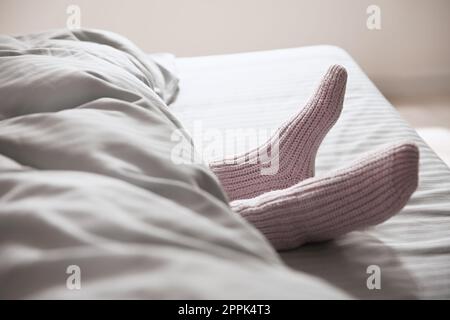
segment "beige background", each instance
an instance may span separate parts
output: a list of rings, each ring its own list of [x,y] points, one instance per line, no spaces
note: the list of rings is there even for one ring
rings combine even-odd
[[[120,33],[128,37],[148,52],[167,51],[183,56],[214,54],[292,47],[319,44],[335,44],[351,53],[387,97],[444,96],[450,94],[450,0],[313,0],[309,1],[295,0],[103,0],[0,0],[0,33],[15,34],[65,27],[67,18],[66,9],[69,4],[80,5],[82,26],[107,29]],[[369,4],[377,4],[381,9],[382,29],[378,31],[368,30],[366,26],[366,10]]]

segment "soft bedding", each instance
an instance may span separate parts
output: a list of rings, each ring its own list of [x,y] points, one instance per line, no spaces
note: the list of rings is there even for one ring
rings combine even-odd
[[[450,171],[399,116],[349,56],[339,48],[324,46],[219,56],[174,59],[171,55],[145,56],[126,39],[107,32],[82,30],[73,32],[60,31],[14,38],[3,36],[0,41],[0,298],[382,298],[450,298]],[[320,148],[317,161],[317,174],[348,163],[364,152],[395,139],[413,139],[421,147],[420,187],[403,211],[382,225],[321,244],[311,245],[277,255],[260,233],[229,209],[223,191],[212,173],[201,163],[174,162],[172,150],[180,141],[171,139],[173,132],[180,133],[188,148],[192,141],[205,158],[220,157],[221,138],[234,134],[232,151],[243,151],[259,143],[242,134],[242,128],[268,134],[302,105],[327,67],[338,62],[348,68],[349,78],[343,114]],[[381,271],[381,290],[369,290],[366,284],[369,265],[378,265]],[[81,290],[67,288],[68,266],[81,267]]]
[[[114,34],[95,30],[49,32],[19,37],[1,36],[0,44],[0,298],[320,298],[348,298],[353,297],[320,278],[291,270],[285,266],[263,236],[230,210],[218,181],[205,165],[173,160],[186,160],[184,154],[172,154],[175,146],[191,147],[191,139],[166,105],[177,95],[176,77],[159,57],[147,57],[127,40]],[[183,140],[172,140],[175,131]]]
[[[340,64],[346,67],[349,75],[343,113],[320,147],[316,161],[316,175],[348,164],[366,152],[384,144],[399,140],[411,140],[416,142],[420,149],[419,187],[403,210],[387,222],[370,229],[351,233],[332,242],[304,246],[296,250],[281,253],[282,260],[295,270],[319,277],[349,294],[359,298],[450,298],[450,170],[399,115],[347,53],[339,48],[331,46],[315,46],[309,47],[238,54],[175,59],[180,81],[180,92],[177,100],[170,108],[192,134],[197,149],[205,149],[204,158],[221,158],[221,141],[226,135],[230,139],[231,151],[241,152],[256,146],[264,140],[264,134],[275,129],[303,105],[328,67],[333,64]],[[371,273],[367,273],[368,267],[374,265],[381,269],[381,290],[368,290],[366,282]],[[263,135],[262,140],[249,138],[248,131]],[[210,132],[206,136],[198,132]]]

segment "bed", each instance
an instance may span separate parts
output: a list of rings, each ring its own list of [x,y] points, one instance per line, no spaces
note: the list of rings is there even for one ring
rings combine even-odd
[[[127,40],[111,33],[80,30],[1,39],[0,95],[4,101],[0,111],[0,298],[205,298],[280,299],[323,298],[337,299],[360,298],[450,298],[450,170],[401,118],[347,53],[337,47],[321,46],[206,57],[178,58],[168,55],[145,55]],[[297,110],[307,98],[328,66],[337,63],[348,68],[349,78],[343,114],[320,148],[317,161],[317,174],[345,164],[378,145],[398,139],[414,140],[421,147],[420,187],[402,212],[382,225],[350,234],[330,242],[305,246],[298,249],[277,254],[260,233],[231,211],[218,182],[204,164],[174,164],[170,154],[177,142],[170,138],[175,131],[198,150],[214,146],[227,130],[250,129],[268,133]],[[368,266],[377,265],[381,271],[381,290],[368,290]],[[71,265],[81,269],[81,288],[70,288]],[[243,151],[258,142],[236,134],[236,151]],[[210,132],[217,138],[205,141],[201,131]],[[221,157],[217,152],[206,156]]]
[[[319,150],[316,165],[318,174],[349,163],[363,153],[388,142],[407,139],[415,141],[420,146],[420,180],[418,189],[408,204],[398,215],[379,226],[360,232],[354,232],[333,242],[307,246],[281,254],[282,259],[293,269],[317,276],[329,282],[355,297],[364,298],[450,298],[450,170],[423,141],[383,96],[349,55],[342,49],[332,46],[315,46],[309,47],[225,55],[175,59],[180,79],[180,91],[177,101],[170,107],[184,125],[190,129],[195,140],[195,124],[202,124],[202,130],[215,129],[220,130],[256,128],[266,130],[274,129],[303,105],[330,64],[341,64],[347,68],[349,77],[343,112],[338,122],[326,138]],[[366,285],[367,269],[371,265],[379,265],[382,275],[382,290],[368,290]],[[236,137],[236,150],[241,152],[256,146],[257,141]],[[200,138],[197,144],[207,143]]]

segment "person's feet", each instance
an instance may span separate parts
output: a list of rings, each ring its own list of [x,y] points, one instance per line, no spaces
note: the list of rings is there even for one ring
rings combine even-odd
[[[316,154],[320,144],[325,136],[337,120],[341,112],[345,91],[347,76],[346,69],[338,65],[333,65],[328,70],[315,93],[303,109],[289,121],[283,125],[271,139],[258,148],[244,154],[223,161],[210,163],[210,167],[219,179],[230,200],[252,198],[268,191],[287,188],[314,175],[314,167]],[[277,166],[269,170],[268,166]]]
[[[368,154],[353,164],[343,169],[332,172],[324,176],[305,180],[284,190],[277,190],[263,194],[252,199],[244,199],[231,202],[232,209],[251,223],[264,234],[276,249],[283,250],[295,248],[307,242],[314,242],[332,239],[354,230],[378,224],[390,218],[404,206],[418,185],[418,167],[419,153],[417,147],[411,143],[401,143],[388,146],[376,152]]]

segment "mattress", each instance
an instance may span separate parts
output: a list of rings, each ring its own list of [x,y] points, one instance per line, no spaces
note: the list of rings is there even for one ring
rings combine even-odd
[[[349,75],[343,113],[320,147],[316,163],[316,175],[349,163],[362,154],[380,145],[399,140],[408,140],[416,142],[420,149],[420,175],[419,187],[403,210],[385,223],[369,229],[354,232],[330,242],[304,246],[296,250],[280,253],[281,257],[290,268],[318,277],[357,298],[450,298],[450,170],[401,117],[350,56],[342,49],[331,46],[308,47],[261,52],[176,59],[176,67],[180,81],[180,90],[177,100],[170,107],[180,121],[191,134],[198,150],[215,150],[204,154],[205,161],[223,156],[230,148],[221,148],[227,136],[233,146],[232,151],[241,152],[257,145],[261,139],[250,139],[241,132],[255,132],[261,137],[269,134],[303,105],[330,64],[340,64],[346,67]],[[368,290],[367,283],[372,265],[380,267],[381,289]]]

